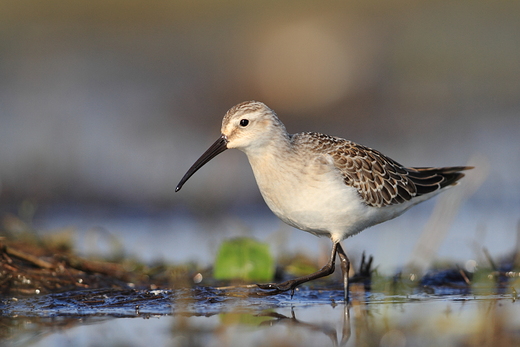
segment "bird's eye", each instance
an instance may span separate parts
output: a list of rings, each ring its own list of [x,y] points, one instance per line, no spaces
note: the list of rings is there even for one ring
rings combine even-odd
[[[241,125],[239,126],[245,127],[249,124],[249,120],[247,119],[241,119],[239,124]]]

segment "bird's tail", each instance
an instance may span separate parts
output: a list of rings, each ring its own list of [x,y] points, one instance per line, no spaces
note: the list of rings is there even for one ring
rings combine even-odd
[[[461,178],[466,175],[460,171],[472,169],[474,168],[470,166],[456,166],[452,167],[444,167],[440,168],[428,167],[416,167],[407,169],[409,177],[416,186],[417,190],[417,195],[422,195],[444,188],[444,187],[456,185]]]

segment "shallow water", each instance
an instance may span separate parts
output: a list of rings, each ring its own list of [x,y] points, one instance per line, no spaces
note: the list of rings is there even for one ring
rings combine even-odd
[[[122,291],[102,290],[48,295],[35,297],[4,300],[2,306],[2,327],[3,345],[10,346],[145,346],[260,346],[264,345],[305,346],[373,346],[446,346],[483,344],[510,345],[520,342],[520,307],[511,294],[478,296],[472,295],[446,295],[438,296],[419,293],[404,295],[387,295],[380,293],[364,293],[354,291],[352,304],[348,307],[341,303],[342,291],[313,290],[303,287],[292,297],[287,294],[264,297],[250,296],[251,292],[241,289],[226,291],[209,288],[145,291]]]

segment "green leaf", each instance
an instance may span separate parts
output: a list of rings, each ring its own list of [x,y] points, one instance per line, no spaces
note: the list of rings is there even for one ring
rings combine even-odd
[[[274,260],[270,253],[268,245],[257,241],[253,239],[241,237],[228,240],[223,242],[219,249],[215,263],[214,270],[214,278],[220,280],[229,280],[238,279],[246,281],[269,281],[273,279],[275,268]]]

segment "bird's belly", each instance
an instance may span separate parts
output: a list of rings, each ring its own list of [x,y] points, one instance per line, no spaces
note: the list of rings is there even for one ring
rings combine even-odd
[[[345,185],[342,181],[328,181],[309,184],[287,181],[282,185],[278,185],[275,190],[270,187],[260,187],[265,201],[274,214],[286,223],[301,230],[307,231],[317,235],[324,235],[336,238],[343,239],[360,231],[367,227],[366,216],[370,207],[363,203],[356,189]]]
[[[343,179],[333,167],[325,160],[317,159],[302,167],[285,163],[285,165],[279,165],[260,163],[250,158],[254,174],[261,193],[269,208],[284,222],[296,228],[318,235],[328,236],[334,241],[339,241],[360,232],[366,228],[397,216],[405,210],[404,206],[394,206],[379,208],[367,205],[354,187],[346,185]]]

